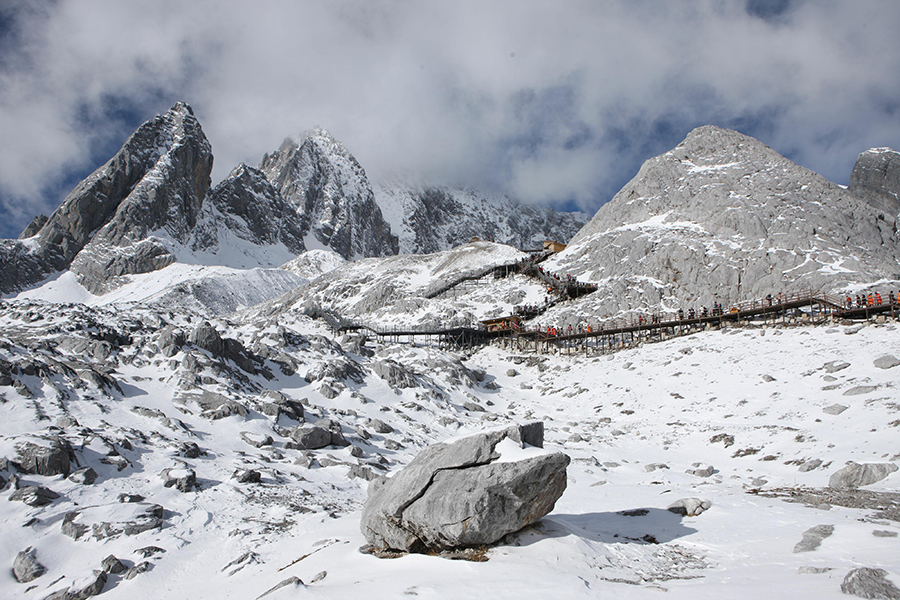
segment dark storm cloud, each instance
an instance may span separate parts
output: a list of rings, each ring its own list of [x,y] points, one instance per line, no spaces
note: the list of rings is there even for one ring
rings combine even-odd
[[[900,45],[897,41],[900,4],[873,0],[797,2],[770,0],[683,2],[609,1],[388,2],[384,1],[290,2],[112,2],[62,0],[55,2],[13,2],[0,12],[0,133],[0,207],[9,235],[15,235],[35,212],[53,210],[73,173],[81,176],[107,159],[136,125],[182,98],[192,104],[214,148],[216,181],[241,160],[255,165],[285,137],[319,125],[328,129],[353,152],[375,180],[394,173],[432,181],[488,188],[534,202],[567,203],[593,211],[636,172],[642,160],[673,147],[694,126],[709,123],[737,128],[835,181],[846,182],[856,153],[874,145],[900,145]]]

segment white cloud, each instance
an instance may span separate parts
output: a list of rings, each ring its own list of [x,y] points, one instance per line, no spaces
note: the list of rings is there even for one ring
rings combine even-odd
[[[745,13],[743,3],[619,1],[374,2],[361,0],[330,2],[106,2],[63,0],[19,18],[22,34],[0,70],[0,192],[6,200],[3,208],[17,219],[59,199],[34,202],[66,168],[96,166],[89,150],[123,132],[83,122],[84,113],[103,111],[110,98],[124,99],[147,119],[179,98],[191,103],[214,147],[216,180],[242,160],[254,165],[286,136],[322,125],[344,142],[374,178],[395,171],[422,173],[423,177],[472,185],[489,185],[536,202],[573,198],[592,210],[611,193],[610,186],[635,173],[649,150],[701,123],[744,124],[768,144],[831,178],[846,180],[857,152],[874,145],[900,146],[900,80],[899,5],[872,0],[804,2],[770,23]]]

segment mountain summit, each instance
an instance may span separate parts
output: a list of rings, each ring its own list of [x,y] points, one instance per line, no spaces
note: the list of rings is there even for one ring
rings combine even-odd
[[[600,302],[599,313],[613,315],[620,311],[654,309],[673,310],[681,304],[711,305],[715,302],[732,303],[766,296],[770,293],[813,290],[843,293],[852,287],[881,280],[900,279],[900,245],[894,215],[879,210],[847,190],[794,163],[757,140],[734,131],[706,126],[695,129],[676,148],[645,162],[636,176],[573,238],[566,250],[548,264],[548,268],[569,273],[602,286],[589,302]]]

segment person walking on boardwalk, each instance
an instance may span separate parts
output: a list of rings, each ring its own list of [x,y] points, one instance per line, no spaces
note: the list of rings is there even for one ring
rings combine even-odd
[[[879,292],[876,292],[875,295],[875,304],[877,305],[881,305],[882,303],[882,298]]]
[[[846,299],[846,308],[849,309],[852,307],[852,300],[850,296],[847,296]]]
[[[874,299],[872,293],[867,294],[867,306],[871,308],[874,304]]]
[[[773,298],[771,294],[772,293],[768,294],[766,298],[768,302],[768,305],[771,306],[773,305]]]

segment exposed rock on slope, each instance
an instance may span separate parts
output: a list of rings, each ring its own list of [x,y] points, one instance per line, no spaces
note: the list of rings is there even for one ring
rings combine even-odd
[[[364,170],[350,153],[325,130],[317,129],[311,132],[299,143],[289,137],[273,155],[264,156],[260,168],[286,201],[295,207],[300,218],[308,247],[315,247],[314,240],[322,247],[329,247],[347,259],[376,256],[388,256],[398,253],[397,238],[393,235],[376,202]]]
[[[549,208],[521,204],[507,197],[486,195],[470,190],[429,187],[418,188],[394,184],[376,188],[375,196],[394,233],[398,234],[400,253],[430,253],[446,250],[476,238],[507,244],[523,250],[539,249],[543,241],[549,239],[565,242],[572,238],[588,219],[583,213],[559,213]]]
[[[886,211],[889,215],[896,217],[900,212],[900,153],[889,148],[874,148],[859,154],[850,177],[849,190],[863,198],[878,209]]]
[[[711,306],[716,300],[726,303],[765,297],[768,293],[814,290],[838,292],[853,284],[866,284],[887,279],[900,279],[900,248],[895,219],[822,177],[787,160],[757,140],[734,131],[705,126],[694,130],[673,150],[647,161],[636,176],[572,239],[567,249],[544,266],[600,285],[600,292],[585,298],[590,313],[607,316],[629,308],[674,310],[686,304]]]

